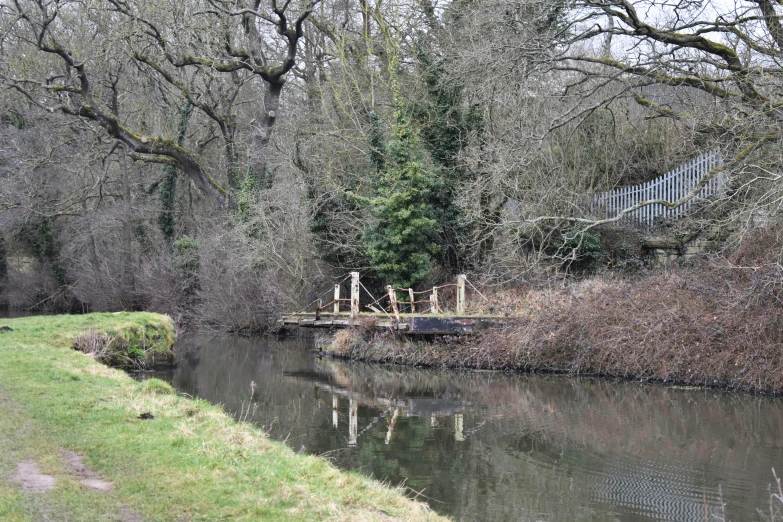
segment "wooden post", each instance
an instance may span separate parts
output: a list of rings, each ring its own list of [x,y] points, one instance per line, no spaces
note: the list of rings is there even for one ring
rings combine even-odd
[[[335,285],[334,294],[334,311],[333,309],[334,314],[339,314],[340,310],[340,285],[338,284],[339,285]]]
[[[396,293],[391,285],[387,285],[387,290],[389,298],[396,321],[399,323],[400,319],[398,305],[396,297]]]
[[[410,302],[410,309],[411,313],[415,313],[415,306],[414,302],[415,298],[413,289],[409,288],[408,290]]]
[[[359,296],[360,298],[359,289],[359,272],[351,272],[351,318],[353,319],[359,315]]]
[[[457,278],[457,308],[456,313],[459,315],[463,315],[465,312],[465,291],[466,275],[460,274]]]
[[[432,313],[436,314],[439,313],[438,295],[438,291],[436,287],[433,287],[433,292],[431,295],[431,309]]]
[[[315,315],[315,319],[316,321],[320,319],[320,313],[322,305],[322,300],[318,299],[316,303]]]

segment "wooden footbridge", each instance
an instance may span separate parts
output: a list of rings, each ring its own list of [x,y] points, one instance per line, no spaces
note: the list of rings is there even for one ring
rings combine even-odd
[[[344,280],[334,286],[332,301],[324,304],[323,298],[317,299],[311,304],[313,311],[303,311],[286,315],[277,321],[280,328],[292,325],[307,328],[344,328],[358,326],[390,329],[404,334],[453,335],[504,325],[510,320],[503,316],[471,315],[466,312],[466,284],[471,286],[477,293],[486,299],[467,279],[466,275],[458,275],[455,283],[440,285],[424,291],[415,291],[411,288],[394,288],[388,285],[386,294],[376,300],[361,283],[358,272],[351,272]],[[365,291],[366,297],[372,300],[363,306],[367,310],[362,312],[360,306],[360,289]],[[350,297],[342,297],[342,284],[350,279]]]

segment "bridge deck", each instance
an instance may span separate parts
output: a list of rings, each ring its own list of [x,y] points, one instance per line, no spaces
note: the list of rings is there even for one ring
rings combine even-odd
[[[280,327],[291,325],[308,328],[345,328],[353,326],[358,326],[393,329],[405,334],[450,335],[482,330],[507,324],[511,322],[511,318],[500,316],[483,316],[428,314],[400,314],[400,322],[395,321],[393,317],[385,314],[369,313],[363,313],[353,319],[349,313],[332,314],[320,313],[317,318],[315,313],[295,313],[283,317],[277,322]]]

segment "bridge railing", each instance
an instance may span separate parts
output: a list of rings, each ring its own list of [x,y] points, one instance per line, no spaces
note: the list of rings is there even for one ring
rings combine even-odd
[[[375,299],[364,307],[376,313],[393,314],[396,320],[400,320],[400,313],[430,313],[437,314],[445,312],[440,299],[443,290],[455,288],[456,299],[455,314],[460,315],[465,314],[465,304],[466,300],[465,287],[467,280],[466,276],[462,274],[457,276],[456,283],[440,285],[424,291],[415,291],[411,288],[394,288],[390,285],[386,287],[387,292],[379,298]],[[343,303],[349,303],[352,318],[360,314],[359,304],[360,300],[359,289],[361,285],[358,272],[352,272],[342,281],[334,286],[333,301],[326,303],[321,298],[314,300],[316,318],[326,311],[330,310],[335,314],[340,314]],[[345,282],[349,278],[351,279],[350,292],[350,298],[342,298],[341,282]],[[398,293],[408,297],[407,301],[398,299]],[[422,295],[427,297],[422,299]]]
[[[662,200],[674,202],[688,195],[711,170],[724,164],[719,150],[715,150],[704,154],[685,164],[679,166],[662,176],[646,183],[616,189],[612,191],[595,194],[592,203],[592,212],[605,218],[615,217],[623,210],[648,200]],[[726,179],[725,173],[718,173],[709,179],[695,197],[674,208],[658,203],[644,206],[626,214],[620,222],[621,224],[649,230],[658,218],[677,218],[688,212],[696,201],[716,194],[723,190]]]

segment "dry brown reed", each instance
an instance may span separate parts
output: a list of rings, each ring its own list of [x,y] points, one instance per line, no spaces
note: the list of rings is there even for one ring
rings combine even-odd
[[[520,318],[507,327],[461,338],[442,338],[429,343],[394,339],[383,333],[343,333],[330,350],[337,355],[367,360],[433,366],[488,368],[616,376],[692,385],[718,386],[751,391],[783,394],[783,283],[778,265],[763,258],[780,251],[778,241],[764,237],[747,238],[731,257],[687,267],[677,267],[642,277],[626,278],[603,275],[558,289],[515,289],[496,294],[487,307],[490,311]],[[738,268],[740,260],[753,260],[753,269]]]
[[[110,336],[104,332],[95,328],[91,328],[77,335],[73,342],[73,349],[92,356],[97,361],[111,366],[115,361],[118,352],[127,351],[126,347],[118,345],[127,344],[127,342],[119,336]],[[132,361],[129,358],[125,363],[131,365]]]

